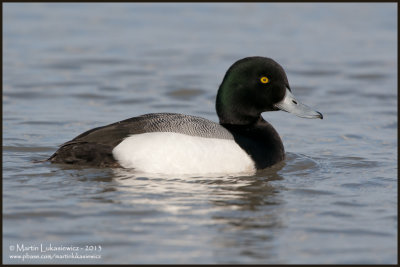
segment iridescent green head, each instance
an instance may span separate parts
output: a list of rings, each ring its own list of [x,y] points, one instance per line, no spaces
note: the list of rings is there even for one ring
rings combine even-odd
[[[221,124],[251,124],[256,122],[260,117],[262,112],[280,110],[290,112],[301,117],[312,118],[322,118],[322,114],[312,110],[299,102],[293,97],[285,71],[279,64],[270,58],[260,57],[247,57],[236,62],[228,69],[218,91],[216,103],[216,108]]]

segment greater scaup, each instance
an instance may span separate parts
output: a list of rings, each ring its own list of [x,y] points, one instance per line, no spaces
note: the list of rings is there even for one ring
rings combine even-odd
[[[158,113],[148,114],[121,121],[105,126],[92,129],[63,144],[48,160],[54,163],[62,163],[106,167],[117,167],[132,168],[139,171],[151,173],[176,174],[239,173],[253,173],[257,170],[266,168],[283,160],[285,156],[284,148],[280,136],[272,126],[261,117],[261,112],[283,110],[305,118],[323,118],[322,114],[313,110],[297,101],[292,94],[284,69],[272,59],[263,57],[247,57],[236,62],[228,69],[219,88],[216,100],[216,109],[219,119],[219,124],[200,117],[169,113]]]

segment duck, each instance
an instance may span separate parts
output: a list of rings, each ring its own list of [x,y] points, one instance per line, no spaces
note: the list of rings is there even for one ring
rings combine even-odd
[[[271,58],[256,56],[242,58],[229,67],[219,87],[216,98],[216,111],[220,123],[196,116],[173,113],[152,113],[134,117],[89,130],[62,144],[56,152],[47,159],[52,163],[79,165],[91,167],[124,168],[146,173],[175,174],[231,174],[242,173],[253,174],[285,160],[285,152],[282,140],[276,130],[262,116],[263,112],[282,110],[303,118],[316,118],[323,119],[323,115],[298,101],[293,94],[283,67]]]

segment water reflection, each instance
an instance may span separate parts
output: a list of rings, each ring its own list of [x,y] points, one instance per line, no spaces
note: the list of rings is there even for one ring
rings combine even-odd
[[[273,249],[274,235],[284,225],[280,212],[283,202],[279,195],[279,189],[270,182],[284,179],[278,172],[287,164],[283,162],[269,169],[259,172],[253,176],[185,177],[155,175],[151,177],[147,174],[133,173],[129,170],[123,169],[114,169],[114,179],[118,183],[117,190],[123,191],[124,201],[132,205],[131,209],[138,210],[148,209],[149,213],[142,213],[136,218],[131,218],[133,224],[137,225],[138,221],[148,221],[156,214],[163,214],[164,219],[172,217],[166,221],[172,220],[181,225],[189,224],[192,229],[212,226],[216,231],[208,237],[214,248],[213,253],[218,263],[236,263],[232,259],[239,255],[246,257],[255,263],[268,259],[273,259],[275,254]],[[182,235],[180,242],[185,243],[185,235]],[[157,222],[161,227],[164,222]],[[127,192],[131,197],[127,198]]]

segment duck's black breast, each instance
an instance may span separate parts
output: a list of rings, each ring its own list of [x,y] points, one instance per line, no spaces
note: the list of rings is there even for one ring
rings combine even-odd
[[[257,169],[263,169],[273,165],[281,161],[285,158],[285,153],[282,141],[279,135],[272,125],[267,122],[261,117],[260,117],[256,124],[248,125],[240,125],[222,124],[222,126],[229,130],[233,136],[236,143],[249,154],[255,163]]]
[[[151,113],[117,122],[112,124],[92,129],[81,134],[60,146],[60,148],[48,159],[54,163],[63,163],[94,166],[109,167],[115,167],[119,165],[113,157],[112,150],[127,137],[136,134],[155,132],[172,132],[207,138],[226,139],[234,139],[231,133],[219,124],[200,117],[171,113]]]

